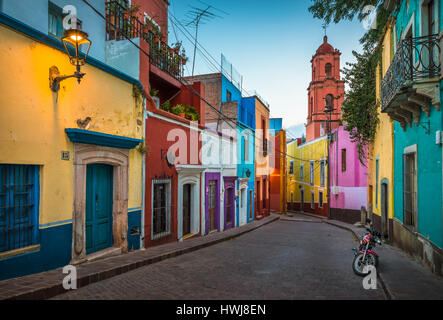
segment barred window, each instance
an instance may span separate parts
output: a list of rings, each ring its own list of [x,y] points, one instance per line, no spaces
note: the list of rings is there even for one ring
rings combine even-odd
[[[0,166],[0,252],[8,251],[21,248],[27,247],[38,243],[38,230],[39,198],[39,167],[32,165],[24,165],[2,164]]]
[[[170,219],[171,211],[170,207],[171,203],[170,196],[170,180],[154,180],[153,183],[152,216],[152,232],[153,240],[161,238],[170,234]]]

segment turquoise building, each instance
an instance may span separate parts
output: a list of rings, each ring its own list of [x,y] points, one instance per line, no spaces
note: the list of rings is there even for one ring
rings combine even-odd
[[[231,73],[226,71],[222,67],[221,84],[221,96],[223,104],[236,103],[236,124],[237,172],[237,176],[236,187],[237,191],[236,204],[236,226],[241,226],[254,220],[255,176],[255,99],[242,98],[241,85],[241,81],[236,81],[237,78]]]
[[[255,198],[255,116],[255,97],[250,98],[243,98],[239,104],[238,110],[237,135],[239,141],[237,145],[237,157],[238,155],[237,167],[238,185],[239,195],[237,203],[237,222],[239,226],[253,221],[255,216],[254,212]]]
[[[422,259],[438,274],[443,274],[442,255],[443,242],[442,167],[442,139],[443,119],[440,103],[442,94],[441,67],[442,23],[442,2],[438,0],[425,1],[415,0],[385,1],[385,8],[391,10],[393,22],[394,56],[381,85],[382,99],[382,112],[387,113],[394,122],[394,218],[393,225],[394,243],[405,251]]]

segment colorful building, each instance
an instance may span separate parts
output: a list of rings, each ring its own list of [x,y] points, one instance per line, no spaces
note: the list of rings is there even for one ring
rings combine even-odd
[[[330,130],[338,129],[341,116],[341,104],[344,98],[344,83],[340,75],[340,51],[329,44],[327,36],[325,36],[322,43],[311,60],[312,78],[308,88],[308,115],[306,127],[306,142],[299,138],[287,144],[287,169],[288,173],[287,182],[287,202],[288,210],[304,211],[324,216],[329,216],[328,186],[328,155],[329,141],[327,129],[327,116],[325,110],[329,110]]]
[[[203,171],[199,155],[201,148],[201,135],[205,122],[205,107],[203,103],[205,88],[203,83],[186,84],[183,78],[183,62],[182,55],[176,47],[172,48],[168,47],[168,1],[136,0],[131,4],[140,6],[140,10],[135,16],[125,18],[125,11],[129,5],[128,1],[112,1],[107,4],[107,27],[106,56],[108,63],[136,77],[143,84],[146,110],[145,115],[146,136],[144,174],[144,203],[142,215],[142,233],[144,237],[144,246],[149,247],[169,242],[180,241],[202,233],[201,226],[201,209],[200,202]],[[135,27],[128,28],[128,21]]]
[[[348,131],[345,130],[344,125],[332,131],[329,154],[330,164],[329,168],[331,197],[330,204],[330,218],[354,224],[353,223],[361,221],[361,211],[362,207],[366,208],[367,204],[367,169],[366,165],[360,162],[356,143],[351,142]]]
[[[269,105],[262,99],[256,95],[250,98],[255,106],[256,129],[255,136],[255,181],[256,185],[255,189],[256,191],[255,218],[260,219],[270,214],[270,147],[269,124],[270,112]]]
[[[311,213],[327,217],[328,215],[327,188],[327,148],[328,148],[327,135],[308,142],[302,143],[301,139],[297,139],[287,144],[287,168],[288,172],[287,195],[288,202],[287,206],[289,211],[298,211]]]
[[[408,1],[392,1],[387,3],[387,8],[392,9],[391,22],[388,26],[383,42],[388,49],[384,49],[383,76],[381,83],[381,110],[383,117],[388,117],[393,123],[393,135],[395,143],[392,147],[393,156],[391,161],[394,173],[393,180],[381,181],[380,198],[382,227],[387,216],[383,211],[389,211],[393,224],[390,230],[383,229],[392,233],[395,244],[409,253],[422,259],[437,274],[443,275],[443,216],[442,193],[442,142],[443,118],[440,106],[442,87],[441,51],[442,47],[442,2],[435,0],[426,1],[410,0]],[[387,207],[383,200],[388,187],[396,205]],[[379,132],[386,140],[386,132]],[[391,55],[392,59],[387,59]]]
[[[374,225],[378,230],[382,230],[384,234],[388,234],[391,239],[393,234],[394,200],[394,169],[393,165],[394,157],[394,133],[393,122],[387,114],[382,112],[379,106],[378,113],[379,122],[374,141],[368,148],[368,210],[372,215]],[[376,70],[376,94],[377,100],[381,100],[381,86],[382,80],[389,68],[393,55],[392,39],[393,35],[392,24],[388,23],[384,34],[380,40],[378,45],[382,47],[382,56],[381,61]]]
[[[8,66],[8,75],[4,75],[0,81],[0,106],[2,115],[0,119],[0,222],[0,279],[15,277],[51,269],[140,248],[140,238],[132,235],[139,233],[140,219],[131,231],[132,212],[139,212],[142,205],[142,169],[143,155],[139,146],[144,135],[143,116],[143,99],[136,93],[144,89],[139,81],[105,64],[105,22],[90,15],[88,9],[79,3],[78,16],[93,42],[90,53],[80,71],[85,73],[79,85],[75,79],[68,78],[58,83],[57,75],[74,73],[75,68],[71,63],[61,41],[61,7],[64,1],[28,1],[25,7],[18,1],[2,2],[0,17],[0,42],[9,44],[0,46],[0,61],[3,66]],[[105,15],[104,4],[98,9]]]
[[[271,147],[270,180],[270,209],[279,213],[286,214],[287,210],[287,193],[286,189],[287,181],[287,172],[286,167],[287,163],[286,152],[287,152],[286,145],[286,133],[283,127],[283,118],[271,118],[269,126],[270,130]]]

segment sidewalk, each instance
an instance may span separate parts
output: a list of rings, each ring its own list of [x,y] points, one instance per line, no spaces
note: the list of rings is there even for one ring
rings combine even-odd
[[[427,267],[416,261],[401,250],[386,244],[381,246],[377,246],[376,251],[380,256],[380,263],[378,269],[379,277],[386,295],[390,299],[399,299],[414,300],[419,299],[430,300],[434,299],[443,300],[443,279],[432,273]],[[352,225],[342,222],[334,220],[322,220],[326,223],[352,232],[358,239],[367,231],[363,228],[358,228]],[[350,247],[350,257],[349,264],[351,268],[352,252]]]
[[[232,239],[257,229],[265,225],[280,219],[280,215],[273,214],[261,220],[252,222],[244,226],[218,233],[215,233],[207,236],[192,238],[183,242],[176,242],[144,250],[137,251],[97,261],[82,264],[77,267],[77,286],[78,288],[133,270],[137,268],[204,248],[225,241]],[[62,268],[9,280],[0,281],[0,300],[13,299],[47,299],[65,292],[62,284],[63,278],[67,275],[62,273]]]

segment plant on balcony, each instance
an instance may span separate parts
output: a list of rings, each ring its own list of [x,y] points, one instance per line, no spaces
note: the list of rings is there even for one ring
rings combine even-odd
[[[159,107],[161,108],[159,109],[169,112],[171,112],[171,105],[169,100],[167,101]]]
[[[181,42],[176,42],[178,43],[173,44],[174,53],[177,55],[179,54],[181,46],[182,45]]]
[[[155,89],[151,89],[150,91],[150,95],[153,97],[157,96],[159,92],[159,90]]]
[[[182,50],[181,55],[180,53],[181,59],[183,61],[181,61],[183,65],[187,65],[186,64],[188,60],[187,55],[186,57],[186,52],[183,46]]]
[[[191,106],[185,106],[185,114],[187,119],[194,121],[198,121],[200,120],[200,116],[198,112],[195,107]]]
[[[180,104],[178,104],[171,108],[173,109],[171,110],[173,114],[178,115],[181,117],[185,117],[185,106]]]
[[[138,15],[140,10],[140,6],[138,5],[132,5],[125,9],[124,16],[126,20],[128,20],[132,17],[133,18],[137,18],[137,14]]]

